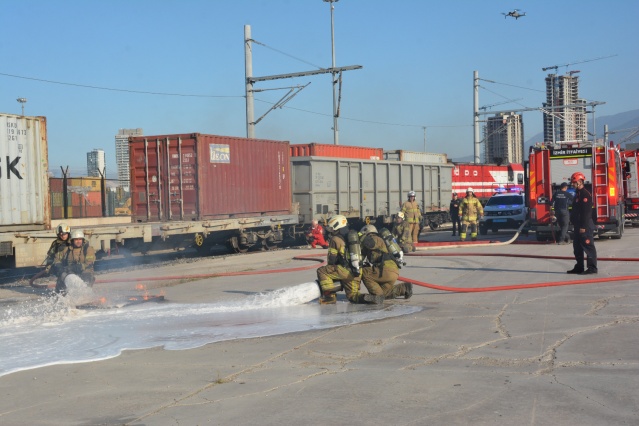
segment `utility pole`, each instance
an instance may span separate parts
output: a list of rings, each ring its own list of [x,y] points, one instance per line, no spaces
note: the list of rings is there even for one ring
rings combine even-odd
[[[423,128],[423,134],[424,148],[424,152],[428,152],[426,150],[426,126],[421,127]]]
[[[337,80],[337,73],[335,70],[336,63],[335,58],[334,28],[334,3],[340,0],[324,0],[322,1],[330,3],[331,21],[331,30],[332,64],[332,68],[333,70],[331,74],[332,78],[333,106],[333,124],[334,144],[339,146],[338,114],[339,116],[338,107],[336,90]]]
[[[247,138],[255,139],[254,103],[254,95],[252,75],[252,50],[251,27],[245,24],[244,29],[245,57],[245,84],[246,106],[246,116]]]
[[[21,105],[22,109],[22,116],[24,116],[24,106],[27,101],[27,99],[22,97],[18,98],[17,99],[17,103],[18,101]]]

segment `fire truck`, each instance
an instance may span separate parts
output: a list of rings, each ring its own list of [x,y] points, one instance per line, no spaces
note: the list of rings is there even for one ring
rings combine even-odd
[[[530,229],[535,231],[537,240],[542,241],[553,239],[554,233],[558,231],[558,226],[552,222],[550,213],[552,196],[559,188],[562,182],[570,183],[571,174],[581,171],[586,177],[585,188],[593,194],[593,218],[596,228],[595,232],[599,237],[618,239],[622,237],[624,226],[623,178],[622,174],[623,168],[621,151],[611,143],[608,147],[602,144],[582,143],[570,143],[566,144],[540,145],[531,148],[527,166],[528,178],[526,191],[530,212]]]
[[[639,167],[638,158],[639,150],[620,151],[621,153],[623,164],[623,191],[625,202],[625,218],[631,222],[633,226],[639,226]]]
[[[523,189],[524,185],[524,167],[520,164],[497,165],[495,164],[455,163],[452,179],[452,190],[461,197],[465,195],[467,188],[472,187],[475,195],[484,206],[488,199],[498,191],[509,191],[515,189]]]

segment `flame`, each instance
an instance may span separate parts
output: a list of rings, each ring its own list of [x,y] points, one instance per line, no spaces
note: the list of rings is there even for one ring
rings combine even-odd
[[[146,286],[143,284],[137,284],[136,286],[136,290],[140,291],[144,291],[146,290]]]
[[[102,304],[106,304],[107,300],[106,297],[102,297],[99,299],[99,303]]]
[[[131,297],[127,300],[132,301],[136,301],[139,299],[136,297]]]

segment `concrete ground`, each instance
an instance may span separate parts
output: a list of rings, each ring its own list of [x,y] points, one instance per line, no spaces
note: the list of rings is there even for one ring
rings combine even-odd
[[[191,350],[167,351],[160,349],[129,351],[114,359],[90,363],[53,366],[14,373],[0,378],[0,424],[8,425],[264,425],[300,424],[311,425],[639,425],[639,279],[519,290],[456,294],[417,286],[411,299],[386,302],[418,306],[424,309],[412,315],[323,330],[314,330],[277,336],[215,343]],[[447,257],[409,257],[401,276],[444,286],[475,288],[589,279],[564,273],[574,265],[573,260],[507,257],[511,254],[572,257],[572,247],[535,243],[534,236],[522,239],[532,244],[498,245],[514,234],[505,231],[483,237],[489,246],[434,250],[426,253],[455,253]],[[217,301],[314,280],[314,269],[305,271],[259,275],[259,279],[243,279],[224,277],[161,282],[168,300],[182,303]],[[290,260],[295,254],[326,253],[322,250],[283,250],[132,272],[126,275],[172,276],[239,270],[297,267],[311,262]],[[603,260],[638,257],[639,229],[628,229],[621,240],[597,240],[600,273],[595,278],[638,275],[637,262]],[[6,304],[29,296],[30,289],[6,286],[0,293]],[[422,239],[430,241],[452,241],[449,230],[423,233]],[[497,257],[474,256],[495,252]]]

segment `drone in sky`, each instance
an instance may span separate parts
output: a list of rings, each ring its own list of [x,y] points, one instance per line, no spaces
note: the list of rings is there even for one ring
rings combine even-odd
[[[519,9],[513,9],[515,10],[505,13],[501,13],[503,14],[505,18],[510,17],[512,17],[516,19],[517,20],[521,17],[522,17],[526,16],[526,12],[521,13],[520,14]]]

